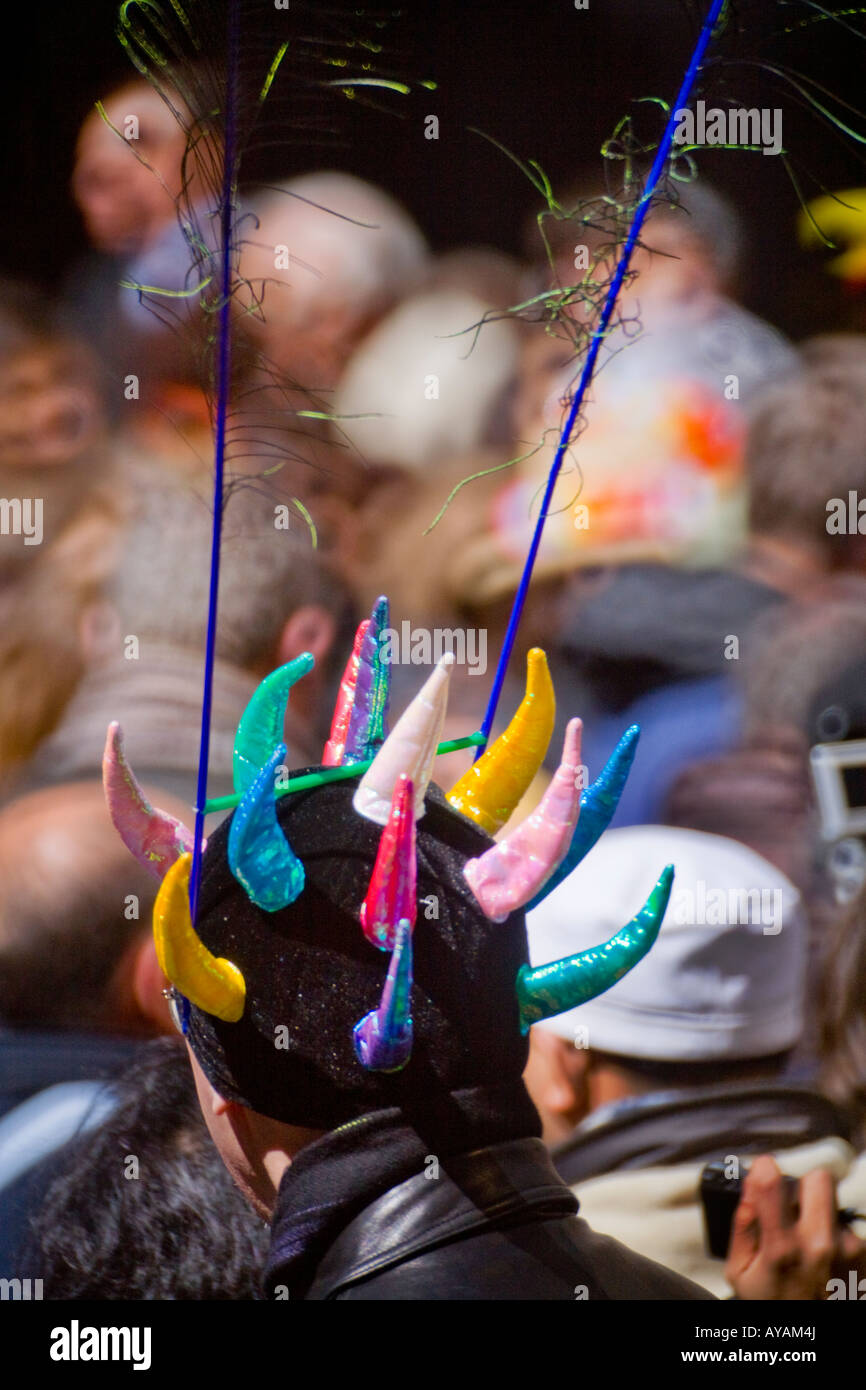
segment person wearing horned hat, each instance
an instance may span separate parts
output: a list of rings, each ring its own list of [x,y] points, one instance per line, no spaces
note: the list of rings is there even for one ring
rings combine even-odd
[[[506,730],[445,796],[430,780],[443,722],[453,655],[445,654],[391,732],[386,734],[389,672],[378,637],[388,623],[387,600],[380,599],[357,633],[320,768],[286,775],[282,726],[289,690],[313,662],[301,657],[267,677],[242,718],[235,746],[236,808],[207,841],[196,910],[189,909],[191,832],[144,801],[126,761],[118,725],[109,729],[103,776],[113,819],[128,846],[163,879],[154,911],[155,943],[189,1052],[204,1118],[233,1179],[273,1229],[264,1285],[270,1298],[396,1300],[701,1299],[706,1291],[589,1229],[546,1155],[538,1118],[523,1084],[529,1026],[604,990],[640,961],[656,937],[670,893],[673,870],[665,868],[636,916],[606,944],[536,969],[529,966],[524,911],[587,854],[611,818],[635,749],[637,730],[628,730],[595,784],[579,793],[580,720],[568,725],[562,762],[537,810],[505,838],[494,842],[541,764],[553,727],[554,695],[543,651],[529,653],[526,697]]]

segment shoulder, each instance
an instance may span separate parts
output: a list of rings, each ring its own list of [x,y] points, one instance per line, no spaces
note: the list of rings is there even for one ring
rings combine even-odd
[[[359,1214],[340,1235],[320,1263],[308,1297],[317,1300],[482,1301],[491,1300],[682,1299],[710,1297],[705,1291],[605,1236],[597,1235],[576,1213],[577,1202],[555,1172],[540,1140],[527,1139],[482,1150],[451,1162],[436,1183],[419,1174],[389,1191]]]

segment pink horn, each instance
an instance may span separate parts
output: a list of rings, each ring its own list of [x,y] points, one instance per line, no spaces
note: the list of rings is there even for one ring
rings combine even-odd
[[[483,854],[465,864],[464,873],[470,887],[486,916],[495,921],[504,921],[510,913],[523,906],[535,895],[558,866],[568,850],[578,818],[580,805],[579,771],[582,724],[578,718],[567,724],[562,760],[544,796],[535,811],[505,838]]]
[[[125,845],[140,863],[161,880],[181,854],[193,852],[193,833],[179,820],[150,805],[127,762],[123,746],[123,736],[120,724],[114,721],[109,725],[103,759],[103,785],[111,819]]]
[[[367,894],[360,910],[359,919],[365,935],[370,942],[383,950],[394,950],[398,925],[405,918],[413,929],[416,917],[416,841],[414,807],[414,786],[410,777],[404,774],[398,778],[393,795],[389,820],[382,832],[376,859]]]

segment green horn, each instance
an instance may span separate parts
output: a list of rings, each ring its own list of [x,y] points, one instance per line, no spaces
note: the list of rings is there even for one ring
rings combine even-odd
[[[673,866],[667,865],[641,911],[618,933],[603,944],[572,956],[535,968],[524,965],[517,974],[516,991],[519,1005],[521,1032],[525,1035],[533,1024],[567,1011],[603,993],[628,973],[647,953],[657,938],[668,904],[674,876]]]

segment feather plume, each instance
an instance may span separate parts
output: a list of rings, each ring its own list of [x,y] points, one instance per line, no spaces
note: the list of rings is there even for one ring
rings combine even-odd
[[[264,286],[242,281],[239,272],[240,247],[252,230],[238,203],[242,169],[252,150],[269,146],[279,130],[281,147],[287,131],[307,141],[334,130],[333,99],[368,99],[378,90],[406,92],[410,89],[381,65],[380,20],[367,20],[367,32],[358,32],[365,19],[295,3],[284,9],[243,0],[124,0],[119,17],[119,38],[136,68],[158,91],[187,136],[177,217],[191,258],[186,290],[159,299],[159,289],[138,287],[162,317],[174,318],[185,332],[198,330],[205,387],[210,404],[214,443],[213,531],[195,834],[201,838],[206,813],[210,718],[215,650],[222,517],[232,482],[227,465],[253,442],[245,433],[256,425],[238,409],[233,392],[237,376],[236,329],[249,314],[260,314]],[[196,844],[190,876],[191,915],[195,918],[201,871],[201,843]],[[311,39],[308,25],[319,35]]]

